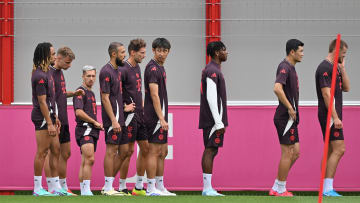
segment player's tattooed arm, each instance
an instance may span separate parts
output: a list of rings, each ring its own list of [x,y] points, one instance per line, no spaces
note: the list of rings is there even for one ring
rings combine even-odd
[[[294,120],[296,120],[296,112],[291,104],[286,97],[285,93],[283,89],[283,85],[280,83],[275,83],[274,88],[274,92],[278,98],[281,103],[288,109],[289,116]]]

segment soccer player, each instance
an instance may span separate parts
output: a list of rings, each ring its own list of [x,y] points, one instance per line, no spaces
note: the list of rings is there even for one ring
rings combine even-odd
[[[117,161],[122,162],[128,155],[128,138],[121,132],[124,125],[124,115],[122,91],[121,77],[121,73],[118,68],[123,65],[123,61],[126,55],[126,51],[122,43],[117,42],[113,42],[109,45],[108,52],[111,60],[101,69],[99,77],[100,83],[100,90],[102,109],[102,119],[105,132],[106,151],[104,161],[105,184],[101,194],[113,196],[123,195],[113,189],[114,171],[114,164],[116,155],[118,154]],[[130,104],[129,106],[131,111],[134,107]]]
[[[278,169],[277,177],[272,188],[269,192],[269,195],[274,196],[292,196],[294,195],[286,190],[286,179],[291,168],[299,156],[299,139],[298,135],[299,113],[298,107],[299,95],[299,86],[298,79],[295,67],[296,63],[301,62],[303,55],[303,49],[304,43],[296,39],[289,39],[286,44],[286,57],[279,65],[276,74],[276,79],[274,87],[274,92],[278,98],[279,103],[274,116],[274,123],[277,131],[281,149],[281,157]]]
[[[58,182],[49,192],[42,188],[42,173],[44,162],[49,150],[51,154],[50,159],[50,168],[53,174],[57,177],[57,173],[59,154],[59,141],[58,134],[61,124],[55,113],[55,90],[54,81],[51,74],[49,74],[49,68],[51,60],[55,58],[55,52],[53,46],[47,42],[38,44],[34,52],[33,63],[33,69],[31,78],[32,88],[32,99],[33,107],[31,115],[31,119],[35,127],[37,150],[34,160],[34,185],[33,196],[47,196],[64,195],[61,190],[61,186]],[[54,143],[58,145],[52,145],[51,143]]]
[[[166,72],[164,66],[167,57],[170,51],[171,46],[169,41],[164,38],[156,38],[152,44],[152,50],[154,54],[154,58],[147,64],[144,75],[145,94],[144,111],[144,118],[149,145],[149,152],[147,160],[147,176],[148,180],[147,195],[159,195],[176,196],[176,194],[169,192],[164,186],[163,178],[164,170],[164,162],[168,152],[168,143],[167,139],[168,133],[168,101],[166,85]]]
[[[227,102],[225,80],[221,70],[221,63],[226,61],[228,53],[224,44],[220,41],[209,42],[207,46],[207,55],[211,57],[211,60],[202,71],[201,84],[200,114],[199,119],[199,129],[203,129],[203,140],[205,148],[202,156],[203,188],[202,195],[205,196],[224,196],[215,190],[214,190],[211,183],[213,165],[214,159],[218,152],[218,148],[223,146],[223,142],[225,129],[228,125],[227,110]]]
[[[97,112],[95,95],[92,90],[92,87],[95,81],[96,77],[96,69],[91,66],[83,66],[83,73],[82,77],[83,81],[82,85],[77,89],[82,91],[86,94],[84,95],[73,96],[73,104],[76,117],[76,123],[77,123],[75,131],[76,140],[81,152],[81,163],[79,173],[80,187],[81,191],[81,195],[88,196],[92,196],[93,194],[90,189],[90,183],[92,172],[92,167],[94,163],[94,154],[96,150],[97,143],[99,136],[99,130],[103,130],[103,125],[97,121]]]
[[[145,57],[146,47],[146,42],[142,39],[133,39],[128,46],[129,57],[127,61],[125,61],[124,66],[120,69],[122,73],[123,96],[125,104],[134,104],[136,108],[134,112],[129,112],[125,113],[125,122],[124,135],[128,137],[129,141],[129,147],[128,156],[122,164],[123,165],[117,164],[115,170],[115,175],[120,168],[120,181],[119,191],[123,191],[125,193],[129,193],[126,187],[126,179],[131,156],[133,154],[135,141],[137,141],[140,148],[139,156],[136,163],[137,177],[135,187],[132,191],[132,195],[145,196],[146,192],[143,186],[143,182],[146,166],[146,157],[148,153],[148,143],[143,118],[143,102],[141,88],[142,85],[141,72],[139,65]]]
[[[329,149],[327,158],[326,175],[325,173],[323,196],[342,196],[336,192],[333,187],[333,181],[338,164],[345,151],[345,147],[343,131],[342,116],[342,111],[343,101],[342,92],[348,92],[350,89],[350,84],[348,76],[345,69],[345,58],[348,47],[347,43],[341,39],[338,61],[338,68],[336,72],[336,78],[334,99],[331,122],[330,125],[330,138]],[[336,39],[330,43],[328,56],[320,64],[317,69],[315,77],[316,79],[316,86],[318,101],[318,118],[322,131],[324,140],[325,136],[327,118],[328,108],[330,101],[330,97],[331,83],[333,71],[333,65],[335,54]]]
[[[64,76],[62,70],[68,70],[71,66],[72,61],[75,59],[75,55],[69,47],[63,47],[58,49],[56,57],[54,66],[50,66],[49,73],[53,76],[55,85],[55,97],[57,113],[59,119],[62,125],[61,125],[59,137],[60,147],[60,155],[58,167],[58,171],[60,179],[60,184],[63,189],[67,191],[66,195],[75,195],[68,187],[66,182],[67,160],[69,159],[71,151],[70,138],[70,134],[68,122],[67,107],[67,98],[75,96],[83,95],[85,93],[81,88],[74,92],[66,90],[66,85]],[[47,182],[51,182],[51,178],[47,178]],[[44,168],[48,167],[47,162]]]

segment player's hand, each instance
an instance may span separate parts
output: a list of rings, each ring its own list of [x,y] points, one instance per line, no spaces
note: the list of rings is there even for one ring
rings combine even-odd
[[[168,131],[169,127],[167,121],[166,123],[165,119],[161,119],[163,120],[160,120],[160,124],[162,129],[166,131]]]
[[[117,122],[112,122],[112,125],[114,133],[120,133],[121,132],[121,128],[120,124],[116,121]]]
[[[54,137],[56,136],[57,131],[54,125],[52,124],[48,124],[47,129],[48,127],[48,132],[49,136]]]
[[[296,111],[292,108],[291,107],[288,111],[288,113],[291,119],[295,121],[296,119]]]
[[[57,118],[56,119],[55,123],[56,127],[57,133],[60,134],[61,124],[60,120]]]
[[[95,128],[102,130],[104,130],[103,126],[104,125],[98,122],[96,120],[93,125],[94,125]]]
[[[334,119],[334,126],[336,129],[340,129],[344,127],[343,126],[342,122],[339,118],[335,118],[337,119]]]
[[[78,89],[74,92],[74,96],[81,96],[85,95],[85,93],[83,89]]]
[[[130,104],[126,105],[128,104],[124,104],[124,111],[127,112],[134,112],[136,107],[135,104],[136,103],[132,103]]]
[[[343,59],[341,63],[338,64],[341,72],[342,74],[345,70],[345,59]]]
[[[224,129],[226,128],[222,128],[215,131],[217,132],[215,133],[224,134],[226,130]]]

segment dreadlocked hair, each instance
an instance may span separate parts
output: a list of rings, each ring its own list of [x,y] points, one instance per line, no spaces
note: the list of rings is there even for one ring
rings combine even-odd
[[[45,72],[47,72],[49,69],[51,54],[50,49],[52,46],[52,44],[48,42],[42,42],[44,43],[39,43],[35,49],[34,53],[33,62],[33,72],[39,67]]]

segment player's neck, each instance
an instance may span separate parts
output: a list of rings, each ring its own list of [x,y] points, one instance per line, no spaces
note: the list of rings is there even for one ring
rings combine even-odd
[[[128,61],[128,62],[132,67],[136,67],[137,63],[135,61],[133,57],[129,57],[127,61]]]
[[[119,68],[118,67],[118,66],[115,61],[117,60],[115,59],[110,59],[110,63],[114,68],[115,69]]]
[[[332,64],[333,64],[334,58],[333,54],[331,53],[330,52],[326,58],[326,60]]]
[[[57,70],[60,70],[61,69],[56,62],[55,63],[53,67]]]
[[[221,62],[219,58],[215,58],[213,59],[212,60],[212,61],[220,66],[221,64]]]
[[[163,62],[160,62],[154,58],[153,59],[159,66],[163,66]]]
[[[84,88],[91,91],[92,89],[92,87],[88,87],[85,83],[82,84],[83,88]]]
[[[296,63],[296,62],[292,57],[288,56],[287,55],[286,59],[289,63],[295,67]]]

